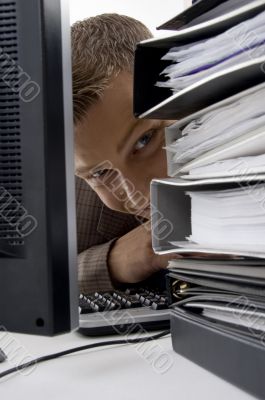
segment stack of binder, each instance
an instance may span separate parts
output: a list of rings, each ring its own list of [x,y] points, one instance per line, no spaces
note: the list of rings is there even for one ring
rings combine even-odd
[[[137,46],[135,56],[134,83],[134,114],[140,118],[179,119],[208,106],[264,81],[264,71],[265,54],[256,57],[257,52],[253,52],[254,56],[250,56],[249,60],[220,71],[201,80],[179,92],[172,95],[172,90],[165,88],[157,87],[156,84],[165,68],[171,65],[171,61],[164,59],[169,50],[175,47],[188,46],[197,42],[207,40],[224,33],[236,25],[255,17],[265,10],[265,4],[263,0],[257,0],[237,2],[239,8],[233,9],[234,0],[228,0],[220,3],[226,4],[229,10],[230,6],[233,11],[220,15],[213,19],[188,28],[177,31],[175,35],[160,39],[154,39],[143,41]],[[200,7],[200,13],[204,6],[214,4],[213,0],[202,0],[191,8]],[[192,19],[188,9],[182,16],[182,20],[188,15],[187,21],[191,23]],[[233,42],[232,37],[228,36],[227,40]],[[197,15],[193,13],[193,21]],[[242,41],[238,43],[240,49]],[[175,26],[173,22],[171,29]],[[187,27],[183,24],[182,28]]]
[[[189,48],[196,42],[203,43],[245,21],[258,17],[265,18],[265,1],[244,1],[230,0],[224,1],[202,0],[183,13],[164,24],[162,29],[178,29],[175,35],[168,38],[146,41],[139,44],[136,53],[134,110],[137,117],[179,120],[166,130],[166,146],[169,178],[152,180],[151,188],[152,224],[152,239],[154,251],[158,254],[179,253],[183,258],[170,261],[168,268],[167,282],[172,304],[171,330],[173,347],[175,351],[260,398],[265,398],[265,383],[263,377],[265,361],[265,110],[264,102],[265,88],[265,54],[239,63],[203,78],[172,95],[171,89],[156,86],[156,82],[161,79],[161,72],[171,64],[164,56],[174,49]],[[161,215],[171,226],[166,235],[161,226]]]

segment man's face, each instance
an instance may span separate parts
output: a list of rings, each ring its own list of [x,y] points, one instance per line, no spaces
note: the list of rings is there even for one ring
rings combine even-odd
[[[153,178],[163,178],[167,176],[166,161],[166,153],[162,148],[164,144],[164,131],[166,126],[170,125],[173,121],[148,120],[135,119],[133,115],[133,75],[123,71],[117,78],[113,79],[110,87],[105,90],[103,98],[90,107],[84,120],[75,127],[75,146],[76,174],[85,180],[99,196],[106,206],[115,210],[143,216],[148,218],[150,214],[150,183]]]

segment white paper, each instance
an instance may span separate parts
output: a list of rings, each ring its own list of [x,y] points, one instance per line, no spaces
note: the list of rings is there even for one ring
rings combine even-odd
[[[247,96],[232,103],[209,112],[196,119],[193,120],[184,127],[182,133],[182,137],[174,142],[170,146],[170,151],[174,152],[173,161],[176,163],[187,163],[194,159],[199,157],[217,147],[223,145],[252,132],[257,131],[265,126],[265,111],[264,106],[265,88],[261,88]]]
[[[217,177],[247,175],[251,174],[252,175],[265,173],[265,154],[255,156],[241,157],[234,159],[229,159],[221,161],[216,162],[202,166],[189,169],[189,176],[185,176],[185,178],[196,179],[207,179]],[[250,152],[248,148],[245,148],[246,152]]]
[[[234,256],[234,255],[246,257],[261,258],[261,259],[265,258],[265,252],[263,247],[261,250],[260,246],[257,246],[251,250],[244,249],[240,249],[222,248],[207,246],[203,246],[197,243],[193,243],[189,241],[170,241],[170,244],[175,247],[171,250],[158,253],[158,254],[177,253],[175,254],[199,253],[203,254],[224,255],[229,255]]]
[[[265,184],[261,183],[253,187],[252,186],[240,187],[233,189],[209,191],[189,192],[185,193],[191,197],[191,228],[192,234],[186,239],[191,242],[199,244],[201,246],[219,249],[228,249],[232,251],[258,251],[265,252]]]
[[[241,23],[223,33],[212,38],[186,45],[172,48],[163,58],[163,60],[170,60],[174,63],[168,67],[161,73],[169,79],[165,82],[157,82],[157,86],[171,88],[175,93],[187,87],[212,74],[251,59],[258,58],[265,54],[264,39],[265,41],[265,11],[257,16]]]
[[[221,176],[229,176],[246,175],[260,173],[265,173],[265,167],[264,158],[265,150],[265,127],[260,131],[252,132],[230,142],[224,145],[218,146],[186,164],[175,169],[175,174],[180,174],[188,172],[194,178],[198,178],[202,175],[207,175],[211,176],[217,173]]]

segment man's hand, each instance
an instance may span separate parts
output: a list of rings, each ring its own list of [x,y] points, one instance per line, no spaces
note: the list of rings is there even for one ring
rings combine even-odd
[[[156,272],[167,267],[168,261],[174,259],[182,257],[175,254],[163,255],[156,255],[153,251],[151,243],[151,235],[148,226],[149,222],[134,229],[127,234],[117,240],[110,252],[108,262],[110,274],[113,280],[122,283],[135,283],[146,279]]]

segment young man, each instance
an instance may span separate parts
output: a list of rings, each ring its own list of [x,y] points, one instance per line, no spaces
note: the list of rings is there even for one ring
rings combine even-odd
[[[150,31],[141,23],[129,17],[113,14],[104,14],[74,24],[72,28],[74,119],[75,127],[75,149],[77,184],[77,203],[79,266],[79,282],[81,291],[106,290],[128,283],[134,283],[144,280],[160,269],[165,268],[171,256],[159,256],[154,254],[151,244],[151,235],[148,222],[150,215],[150,183],[153,178],[166,178],[166,155],[163,149],[165,127],[173,122],[154,120],[136,120],[133,115],[133,75],[134,51],[138,42],[152,37]]]

